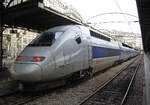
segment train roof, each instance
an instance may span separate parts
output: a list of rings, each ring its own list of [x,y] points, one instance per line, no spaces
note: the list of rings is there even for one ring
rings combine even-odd
[[[63,25],[59,26],[56,26],[45,31],[47,32],[58,31],[59,30],[60,31],[64,31],[74,26],[75,25]]]
[[[106,39],[109,39],[111,43],[112,39],[113,40],[118,42],[122,44],[122,46],[127,48],[135,50],[134,48],[128,45],[117,40],[112,38],[113,37],[108,36],[99,30],[94,28],[90,26],[76,25],[62,25],[60,26],[56,26],[47,30],[46,32],[50,32],[59,30],[60,31],[64,31],[72,27],[76,26],[83,27],[87,27],[89,30],[94,32],[102,36]]]

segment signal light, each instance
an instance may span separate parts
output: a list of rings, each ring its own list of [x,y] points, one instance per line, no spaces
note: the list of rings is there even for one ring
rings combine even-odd
[[[22,59],[22,56],[18,56],[16,59],[16,61],[18,61]]]
[[[36,61],[38,62],[42,60],[41,59],[40,57],[36,57],[35,60]]]
[[[99,64],[99,61],[97,59],[96,64]]]
[[[44,60],[44,57],[35,57],[31,60],[33,61],[38,62],[40,62]]]

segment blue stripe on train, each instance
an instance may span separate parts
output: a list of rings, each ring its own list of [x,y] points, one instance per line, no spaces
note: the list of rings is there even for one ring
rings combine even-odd
[[[106,48],[102,47],[92,46],[92,53],[93,51],[92,57],[95,58],[100,58],[107,57],[116,56],[120,56],[121,55],[122,56],[123,55],[123,51],[119,49]]]

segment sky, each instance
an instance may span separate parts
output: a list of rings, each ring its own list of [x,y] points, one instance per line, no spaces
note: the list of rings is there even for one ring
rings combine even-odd
[[[72,5],[81,15],[83,19],[87,22],[96,23],[100,23],[98,24],[91,24],[101,29],[115,30],[128,32],[141,33],[140,30],[139,22],[132,22],[134,21],[138,21],[138,16],[136,4],[136,0],[61,0],[68,5]],[[89,18],[99,14],[108,13],[113,13],[111,12],[115,13],[113,12],[125,13],[130,14],[136,16],[134,17],[129,15],[115,14],[111,14],[97,16],[96,18],[94,18],[91,19]],[[111,22],[109,21],[114,21],[115,23],[103,23],[106,22]],[[123,23],[116,23],[116,20],[117,21],[121,21]],[[129,21],[131,22],[128,22]]]

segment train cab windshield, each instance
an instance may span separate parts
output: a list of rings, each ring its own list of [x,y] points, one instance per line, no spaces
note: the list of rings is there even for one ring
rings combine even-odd
[[[29,45],[30,46],[50,46],[64,33],[62,32],[45,32],[43,33],[37,38],[32,41]]]

